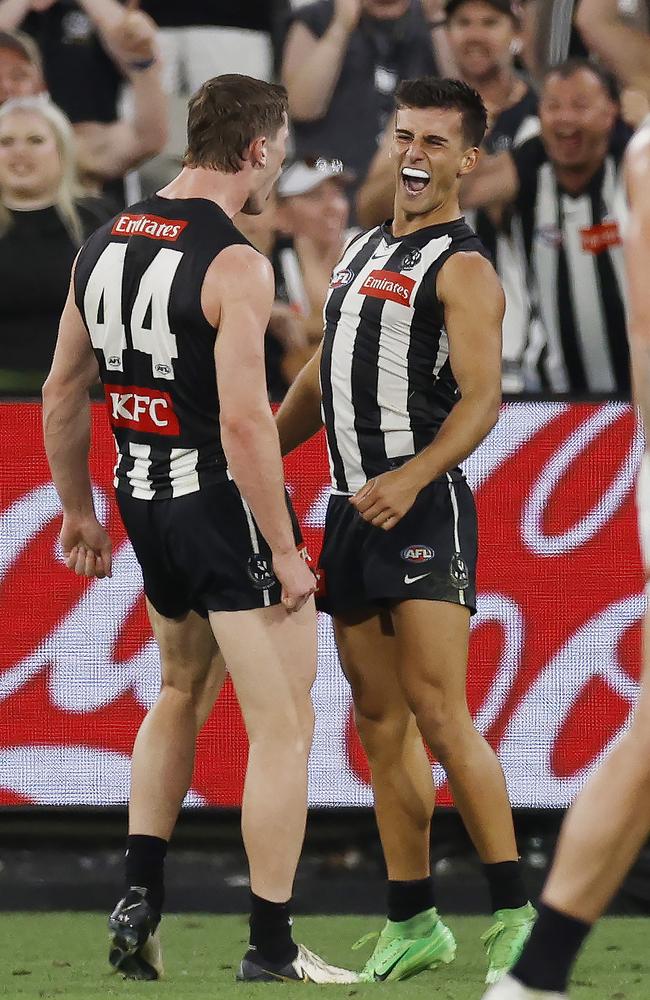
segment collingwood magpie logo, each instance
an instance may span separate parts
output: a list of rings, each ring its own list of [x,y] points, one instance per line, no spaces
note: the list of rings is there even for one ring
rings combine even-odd
[[[450,564],[449,571],[450,580],[455,587],[459,589],[466,589],[469,585],[469,575],[467,565],[459,553],[455,553],[452,557]]]
[[[421,261],[422,255],[420,249],[413,249],[403,258],[400,270],[408,270],[414,268]]]
[[[247,566],[247,570],[249,577],[256,588],[262,590],[270,589],[276,582],[276,578],[271,569],[267,560],[260,555],[256,553],[249,558]]]

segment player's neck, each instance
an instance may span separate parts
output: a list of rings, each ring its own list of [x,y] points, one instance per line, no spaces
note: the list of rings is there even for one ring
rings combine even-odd
[[[214,170],[184,167],[179,175],[156,193],[161,197],[169,199],[181,199],[202,198],[213,202],[221,208],[231,220],[242,208],[247,200],[248,194],[245,178],[240,174],[224,174]]]
[[[457,195],[456,196],[440,204],[425,214],[412,215],[396,204],[392,226],[392,234],[396,237],[405,236],[431,226],[453,222],[462,216]]]

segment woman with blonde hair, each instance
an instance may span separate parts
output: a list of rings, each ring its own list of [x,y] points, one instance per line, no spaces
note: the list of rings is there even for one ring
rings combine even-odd
[[[110,218],[114,210],[100,199],[84,197],[77,176],[74,135],[68,118],[45,97],[24,97],[8,101],[0,109],[0,392],[39,393],[52,358],[60,316],[68,290],[71,266],[77,251],[87,235]]]

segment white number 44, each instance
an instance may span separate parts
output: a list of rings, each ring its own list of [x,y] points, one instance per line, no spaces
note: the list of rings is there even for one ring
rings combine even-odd
[[[176,340],[170,329],[168,311],[172,283],[183,254],[171,248],[162,248],[142,275],[132,310],[130,322],[133,348],[151,356],[153,377],[170,380],[174,378],[173,362],[178,356]],[[123,371],[123,353],[127,346],[122,311],[122,289],[127,243],[110,243],[100,256],[89,278],[84,297],[84,312],[93,347],[103,352],[107,371]],[[149,324],[144,325],[149,313]]]

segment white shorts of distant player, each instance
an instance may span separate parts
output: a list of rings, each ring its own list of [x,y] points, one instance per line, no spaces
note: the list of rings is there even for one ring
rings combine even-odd
[[[638,516],[638,528],[642,555],[646,572],[650,575],[650,453],[645,451],[642,458],[637,481],[636,497]]]

